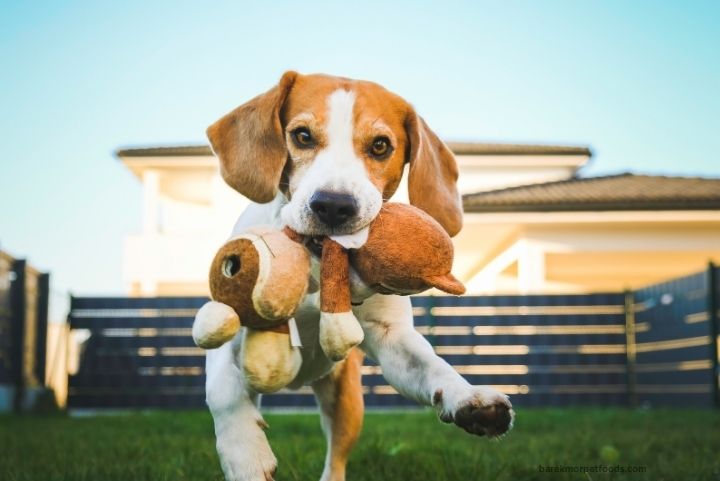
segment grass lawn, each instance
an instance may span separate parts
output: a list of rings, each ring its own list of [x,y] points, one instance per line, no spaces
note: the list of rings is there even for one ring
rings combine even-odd
[[[720,479],[720,412],[691,410],[546,409],[520,409],[514,430],[500,442],[473,437],[456,428],[440,423],[431,411],[367,415],[362,437],[349,462],[348,480],[436,481],[513,480],[716,480]],[[61,416],[0,416],[0,481],[38,480],[46,481],[113,480],[222,480],[215,452],[211,418],[206,412],[164,412],[76,418]],[[324,442],[315,414],[268,414],[266,418],[270,424],[269,437],[280,463],[276,477],[277,481],[298,480],[317,481],[323,466]],[[645,473],[548,473],[539,471],[538,465],[594,465],[644,466]]]

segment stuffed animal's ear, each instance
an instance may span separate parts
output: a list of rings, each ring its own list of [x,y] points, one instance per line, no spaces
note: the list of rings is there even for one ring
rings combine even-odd
[[[207,135],[213,150],[220,162],[222,176],[228,185],[255,202],[265,203],[271,201],[275,196],[288,154],[280,118],[280,111],[297,76],[296,72],[289,71],[283,75],[278,85],[240,106],[217,121],[207,129]]]
[[[456,186],[458,175],[458,169],[454,155],[449,149],[426,124],[411,106],[405,121],[405,128],[409,144],[408,154],[409,169],[408,186],[410,203],[426,212],[440,223],[450,236],[456,235],[462,229],[462,206],[461,199]]]
[[[435,276],[428,279],[428,282],[434,287],[447,293],[454,295],[461,295],[465,293],[466,289],[462,283],[450,273],[442,276]]]

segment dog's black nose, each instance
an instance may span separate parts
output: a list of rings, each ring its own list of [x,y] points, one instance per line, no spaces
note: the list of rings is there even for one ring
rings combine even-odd
[[[318,191],[311,197],[309,205],[311,209],[321,222],[331,227],[338,227],[356,215],[358,210],[356,201],[354,197],[348,194]]]

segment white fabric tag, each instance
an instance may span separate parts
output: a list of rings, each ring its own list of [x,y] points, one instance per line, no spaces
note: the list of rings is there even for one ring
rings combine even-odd
[[[302,345],[299,333],[296,322],[294,318],[290,318],[288,321],[289,332],[290,338],[290,343],[292,347],[302,347]]]
[[[363,246],[366,242],[368,238],[369,232],[369,226],[368,226],[356,232],[351,234],[338,235],[334,235],[328,236],[333,240],[342,246],[346,249],[357,249]]]

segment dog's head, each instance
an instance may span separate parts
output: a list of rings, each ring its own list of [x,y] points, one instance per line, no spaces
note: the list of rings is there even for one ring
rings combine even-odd
[[[375,218],[383,202],[393,194],[399,185],[405,163],[409,163],[408,187],[410,203],[424,210],[438,221],[453,236],[462,228],[462,208],[456,185],[458,170],[453,154],[416,113],[411,105],[398,96],[373,83],[323,75],[302,75],[295,72],[286,72],[278,85],[237,108],[209,127],[207,133],[213,149],[220,161],[223,178],[232,187],[253,201],[263,203],[271,201],[280,190],[289,201],[282,211],[283,221],[298,232],[311,235],[346,234],[362,229]]]

